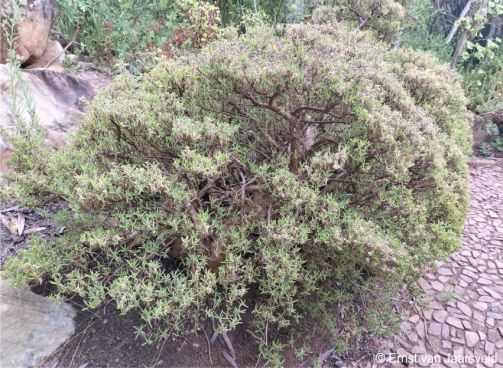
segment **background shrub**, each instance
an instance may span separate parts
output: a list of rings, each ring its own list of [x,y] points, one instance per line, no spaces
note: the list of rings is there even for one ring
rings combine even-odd
[[[51,245],[35,244],[7,263],[5,273],[17,282],[37,283],[48,278],[56,287],[58,296],[78,293],[91,309],[111,298],[122,312],[138,309],[144,322],[136,331],[148,341],[199,327],[205,318],[214,318],[218,331],[228,331],[242,322],[245,311],[251,312],[256,333],[262,338],[261,353],[270,360],[279,345],[267,341],[268,331],[291,327],[312,310],[326,311],[330,302],[349,303],[366,295],[365,289],[401,285],[421,263],[446,255],[458,246],[467,204],[467,169],[464,159],[469,149],[469,116],[458,75],[428,54],[400,49],[391,51],[367,32],[353,31],[341,24],[286,26],[279,34],[267,27],[253,29],[240,37],[216,41],[199,52],[164,62],[142,77],[125,76],[117,79],[107,92],[96,98],[83,124],[70,145],[33,165],[17,165],[21,172],[11,174],[12,192],[41,200],[48,197],[65,199],[74,213],[67,222],[67,233]]]
[[[96,58],[106,58],[108,62],[116,59],[127,62],[139,57],[141,53],[158,49],[169,57],[173,56],[173,48],[183,46],[190,40],[189,46],[198,47],[216,38],[219,33],[220,15],[218,7],[206,2],[196,0],[158,1],[137,1],[107,0],[98,2],[86,0],[58,0],[59,14],[53,32],[56,37],[65,45],[71,42],[77,42],[70,47],[76,52],[86,54]]]
[[[336,22],[346,22],[353,28],[365,30],[370,29],[374,31],[379,38],[388,42],[395,41],[398,35],[401,23],[405,14],[405,9],[399,2],[392,0],[334,0],[331,5],[323,6],[316,8],[313,14],[313,19],[317,22],[326,22],[331,23]]]

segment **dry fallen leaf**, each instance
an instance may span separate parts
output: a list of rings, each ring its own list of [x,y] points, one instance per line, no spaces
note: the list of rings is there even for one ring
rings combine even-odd
[[[224,331],[221,335],[225,342],[228,348],[232,358],[235,360],[236,359],[235,354],[235,352],[232,344],[229,338],[225,332]]]
[[[223,357],[224,357],[229,364],[234,368],[238,368],[238,366],[234,359],[233,359],[225,349],[223,349],[222,352]]]
[[[17,231],[18,235],[22,235],[24,231],[25,225],[25,216],[20,212],[17,217]]]
[[[24,231],[24,233],[25,235],[46,230],[48,228],[44,227],[33,227],[35,228],[31,228]]]
[[[17,206],[14,206],[0,210],[0,213],[9,212],[15,211],[19,210],[19,206],[15,205]]]

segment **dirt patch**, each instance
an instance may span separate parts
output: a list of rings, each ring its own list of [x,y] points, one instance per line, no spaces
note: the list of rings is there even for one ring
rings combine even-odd
[[[0,231],[0,266],[3,266],[7,258],[27,247],[31,237],[36,236],[45,241],[49,242],[53,240],[64,232],[64,227],[57,224],[52,218],[53,215],[62,210],[67,210],[66,203],[58,201],[47,205],[39,209],[29,208],[21,208],[13,203],[3,204],[0,203],[0,215],[2,231]]]
[[[224,344],[218,338],[212,345],[210,341],[211,337],[210,331],[212,326],[206,326],[206,334],[202,332],[198,335],[184,336],[175,337],[152,345],[145,345],[141,339],[137,339],[134,334],[134,327],[142,323],[137,313],[129,313],[122,317],[111,304],[96,311],[86,311],[81,309],[78,313],[76,320],[76,334],[50,359],[40,366],[50,368],[69,367],[98,367],[102,368],[148,367],[224,367],[229,365],[222,355]],[[245,331],[241,329],[229,335],[235,349],[236,360],[240,366],[254,366],[256,362],[253,358],[258,354],[250,343]]]
[[[81,303],[73,301],[74,306],[79,310],[76,320],[76,334],[50,358],[36,368],[71,368],[84,367],[88,368],[179,367],[232,367],[231,363],[224,358],[223,352],[229,349],[221,337],[212,340],[213,330],[210,321],[206,323],[204,330],[196,335],[178,336],[150,345],[145,345],[142,339],[134,336],[134,328],[142,323],[138,314],[133,312],[121,316],[112,303],[95,311],[83,311]],[[367,361],[375,352],[380,342],[369,335],[363,336],[355,342],[351,350],[339,357],[331,347],[331,337],[325,333],[311,338],[307,342],[314,354],[299,359],[291,348],[287,348],[284,355],[286,367],[312,367],[312,360],[323,359],[325,367],[347,367],[347,362]],[[258,359],[258,347],[245,324],[228,334],[235,352],[237,367],[265,367],[265,362]],[[275,336],[281,340],[287,341],[287,336]]]

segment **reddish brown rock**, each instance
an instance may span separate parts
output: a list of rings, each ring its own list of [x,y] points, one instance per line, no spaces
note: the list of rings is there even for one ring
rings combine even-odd
[[[57,13],[57,5],[56,0],[27,0],[25,5],[22,6],[21,13],[22,20],[17,26],[17,30],[18,36],[16,44],[16,50],[21,59],[22,63],[28,65],[32,63],[43,55],[47,46],[49,34],[54,20]],[[2,30],[0,41],[0,63],[6,63],[8,47],[6,36]],[[0,21],[3,21],[12,17],[11,1],[3,1],[1,6],[2,8],[0,14],[2,14]]]

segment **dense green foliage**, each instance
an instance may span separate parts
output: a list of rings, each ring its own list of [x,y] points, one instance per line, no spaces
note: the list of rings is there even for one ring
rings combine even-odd
[[[467,2],[451,0],[432,1],[428,0],[419,0],[411,3],[407,10],[407,17],[403,25],[404,29],[402,40],[403,45],[411,48],[425,50],[432,52],[443,61],[449,62],[464,75],[464,85],[466,93],[470,100],[470,109],[479,113],[496,108],[503,108],[502,80],[503,66],[503,45],[501,41],[503,30],[501,26],[503,19],[503,4],[499,1],[474,1],[465,18],[454,21],[459,15]],[[452,40],[448,41],[448,34],[457,24],[459,28]]]
[[[109,62],[114,58],[127,62],[131,61],[143,52],[159,49],[167,56],[173,56],[173,47],[186,46],[199,46],[212,40],[219,31],[220,15],[217,7],[205,2],[195,0],[159,1],[132,1],[110,0],[101,1],[79,0],[58,0],[59,14],[53,32],[56,37],[64,44],[75,42],[70,48],[77,52],[87,54],[96,58],[107,57]]]
[[[461,71],[464,77],[464,85],[466,93],[470,98],[470,102],[469,107],[474,111],[482,113],[494,109],[503,109],[503,48],[500,48],[492,59],[475,62],[475,65],[469,65]]]
[[[405,23],[406,27],[402,40],[403,44],[413,49],[429,51],[436,55],[442,62],[449,62],[453,52],[453,45],[446,44],[444,31],[438,21],[438,14],[434,7],[433,3],[429,0],[417,0],[412,3],[408,10],[408,17]]]
[[[467,204],[465,156],[469,150],[470,118],[458,75],[426,53],[402,49],[392,51],[368,32],[351,30],[341,23],[313,25],[288,25],[278,34],[266,27],[253,29],[241,36],[218,40],[194,54],[165,61],[149,73],[135,79],[129,76],[119,77],[107,92],[97,97],[71,144],[56,152],[40,152],[36,163],[22,159],[30,154],[20,146],[14,153],[11,191],[22,201],[62,198],[72,210],[66,221],[67,233],[50,245],[36,243],[8,261],[5,273],[18,283],[51,280],[59,295],[80,294],[91,309],[111,298],[122,312],[139,309],[144,322],[137,332],[148,340],[199,327],[203,318],[213,318],[219,331],[228,331],[241,322],[245,311],[251,311],[264,356],[268,358],[267,331],[294,325],[310,310],[323,310],[330,303],[359,297],[364,286],[397,285],[410,278],[418,265],[445,255],[458,246]]]
[[[467,1],[457,0],[418,0],[414,1],[376,0],[221,0],[209,1],[197,0],[151,1],[108,0],[99,2],[84,0],[58,0],[60,11],[54,30],[55,36],[65,45],[73,40],[70,50],[110,62],[118,60],[132,64],[131,69],[144,58],[145,52],[156,52],[172,58],[180,47],[199,47],[228,31],[218,26],[236,28],[241,32],[245,32],[250,19],[272,24],[296,23],[311,18],[318,23],[345,22],[352,28],[373,30],[379,38],[394,46],[401,45],[415,49],[430,51],[444,62],[450,62],[460,70],[465,77],[465,90],[470,99],[470,110],[481,112],[501,106],[503,99],[501,94],[502,52],[502,25],[503,7],[500,2],[475,0],[464,18],[456,21]],[[451,40],[446,42],[449,31],[455,27],[460,27]]]
[[[403,6],[399,2],[392,0],[335,0],[331,6],[320,6],[314,10],[312,17],[315,22],[331,23],[336,22],[345,22],[354,28],[364,30],[369,29],[374,31],[377,37],[386,41],[391,42],[395,41],[398,35],[401,23],[403,20],[405,13]]]

